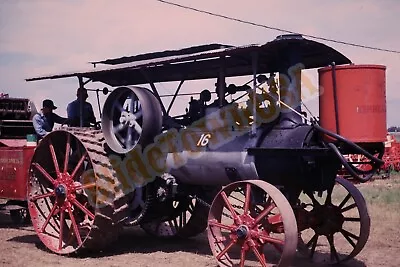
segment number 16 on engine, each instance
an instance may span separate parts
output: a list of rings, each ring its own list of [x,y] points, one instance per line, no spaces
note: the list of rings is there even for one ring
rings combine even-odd
[[[209,133],[205,134],[203,133],[200,137],[197,143],[197,146],[201,146],[202,147],[207,146],[207,144],[208,144],[211,137],[211,134]]]

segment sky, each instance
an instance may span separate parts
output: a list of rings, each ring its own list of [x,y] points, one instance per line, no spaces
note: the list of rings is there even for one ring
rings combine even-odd
[[[283,33],[190,11],[153,0],[71,0],[67,1],[55,0],[0,0],[0,92],[8,93],[12,97],[26,97],[31,99],[40,110],[42,99],[51,98],[58,107],[57,113],[65,117],[67,104],[74,99],[78,82],[76,78],[30,82],[25,82],[26,78],[72,71],[94,69],[88,62],[104,59],[211,43],[220,43],[233,45],[262,44],[270,41]],[[311,35],[394,50],[400,50],[400,31],[398,27],[400,20],[400,0],[366,0],[338,1],[305,0],[300,2],[293,0],[270,1],[260,0],[234,1],[208,0],[170,0],[177,3],[240,19]],[[338,50],[357,64],[378,64],[386,66],[386,82],[387,126],[400,126],[400,54],[371,50],[322,41],[319,41]],[[314,115],[318,114],[318,96],[311,96],[304,101]],[[176,88],[177,83],[156,84],[162,94],[172,94]],[[180,98],[173,109],[173,113],[182,113],[188,105],[189,98]],[[189,83],[181,92],[199,92],[207,84],[201,83]],[[316,87],[318,84],[317,69],[305,73]],[[91,93],[89,98],[99,119],[96,95]],[[93,89],[105,87],[94,83],[87,86]],[[100,95],[100,102],[104,104],[105,96]]]

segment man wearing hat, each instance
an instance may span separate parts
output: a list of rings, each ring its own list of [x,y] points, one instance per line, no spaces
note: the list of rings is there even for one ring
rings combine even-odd
[[[33,120],[33,125],[37,135],[38,135],[38,139],[42,138],[53,130],[54,123],[65,124],[67,120],[66,118],[61,117],[53,112],[53,110],[57,109],[52,100],[48,99],[47,99],[45,100],[44,100],[42,105],[41,114],[35,114],[32,120]]]
[[[93,125],[96,124],[96,119],[93,110],[92,105],[85,100],[88,98],[87,90],[84,88],[78,88],[77,93],[77,99],[68,104],[67,109],[67,113],[68,117],[69,125],[75,127],[80,127],[80,106],[81,100],[83,103],[83,127],[90,127],[92,123]]]

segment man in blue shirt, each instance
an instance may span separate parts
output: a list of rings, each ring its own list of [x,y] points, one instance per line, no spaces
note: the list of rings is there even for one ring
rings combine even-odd
[[[53,110],[57,109],[52,100],[48,99],[47,99],[43,101],[42,113],[40,115],[39,113],[34,115],[32,121],[33,121],[33,125],[37,135],[39,140],[52,131],[54,124],[55,123],[64,124],[68,121],[67,120],[66,118],[61,117],[53,112]]]
[[[93,125],[96,124],[96,118],[95,118],[92,106],[90,103],[86,102],[86,100],[88,97],[87,90],[84,88],[78,88],[77,93],[77,99],[68,104],[67,108],[67,112],[68,116],[69,126],[76,127],[80,127],[80,102],[82,98],[83,104],[83,127],[90,127],[92,123]]]

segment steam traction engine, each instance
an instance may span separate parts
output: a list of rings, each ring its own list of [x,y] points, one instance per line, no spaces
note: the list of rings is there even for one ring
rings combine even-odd
[[[19,224],[29,222],[29,216],[26,203],[26,187],[28,175],[28,170],[30,165],[30,161],[34,151],[36,143],[30,144],[27,139],[27,135],[34,134],[34,131],[31,119],[34,114],[36,114],[36,109],[33,103],[29,99],[19,98],[14,98],[2,93],[0,96],[0,199],[3,200],[0,208],[9,211],[13,222]]]
[[[336,176],[342,165],[358,180],[366,182],[382,163],[383,143],[386,139],[385,66],[355,65],[341,53],[323,44],[306,39],[298,35],[280,36],[267,44],[238,47],[214,44],[96,62],[115,66],[81,73],[64,74],[28,79],[29,81],[77,76],[82,88],[89,81],[104,83],[115,88],[108,97],[103,108],[101,130],[73,128],[53,132],[41,141],[33,157],[28,189],[29,209],[35,229],[43,243],[54,252],[62,254],[80,251],[85,248],[99,249],[116,238],[122,226],[140,225],[147,233],[160,237],[192,237],[207,229],[210,247],[220,266],[243,265],[255,262],[265,267],[269,261],[281,266],[289,266],[296,251],[317,260],[340,262],[353,258],[362,250],[369,236],[370,221],[366,205],[361,193],[350,183]],[[319,68],[320,98],[320,118],[307,117],[302,108],[301,70]],[[197,99],[192,98],[185,114],[170,116],[171,108],[180,91],[184,80],[211,79],[217,80],[215,93],[204,89]],[[159,94],[155,82],[181,81],[169,105],[165,107],[162,100],[166,95]],[[345,159],[344,154],[360,154],[368,158],[369,170],[358,169]],[[226,84],[229,77],[250,76],[250,81],[242,85]],[[151,89],[135,86],[149,82]]]

